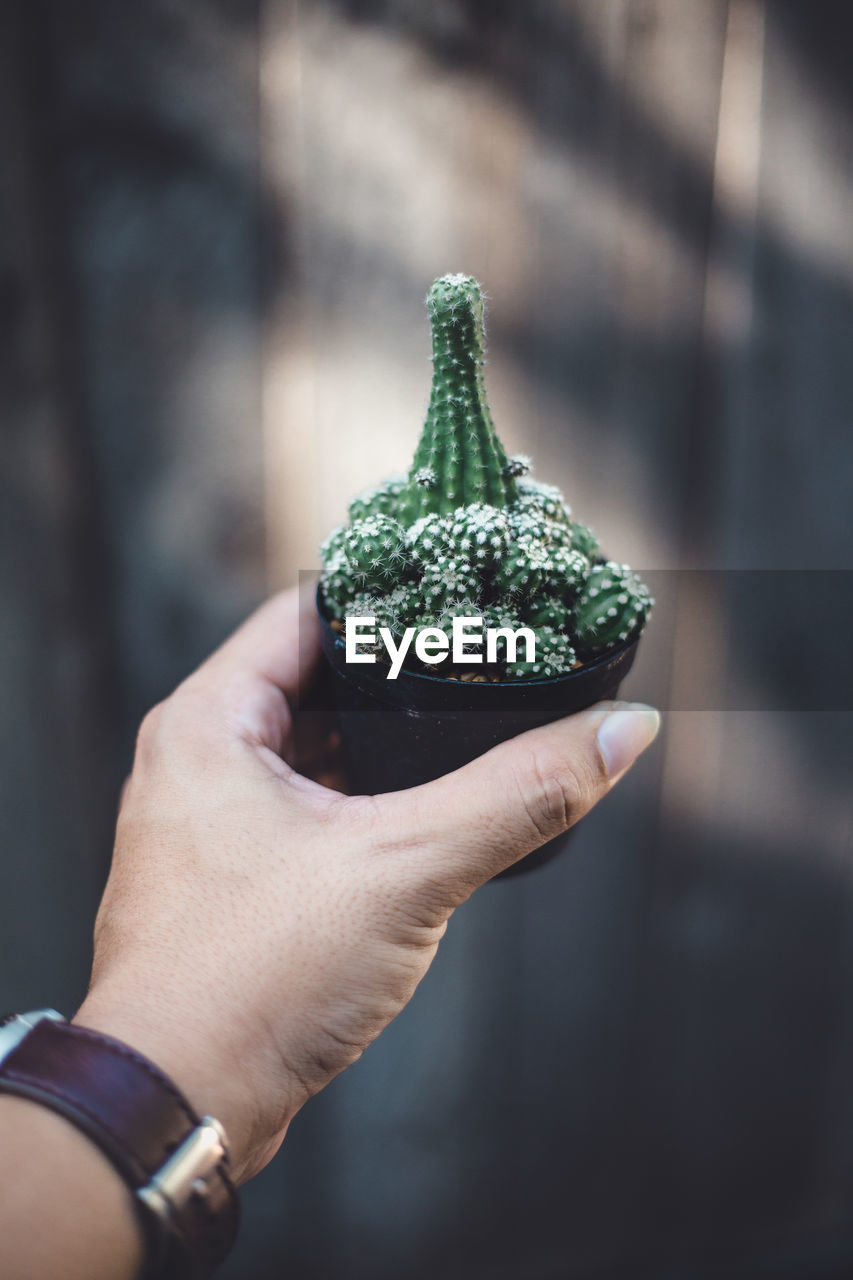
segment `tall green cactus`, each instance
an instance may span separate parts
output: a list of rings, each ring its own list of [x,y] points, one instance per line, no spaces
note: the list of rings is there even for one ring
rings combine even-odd
[[[473,277],[453,273],[435,281],[426,298],[432,329],[433,379],[426,421],[399,504],[398,519],[407,524],[427,514],[448,514],[457,508],[479,502],[502,508],[512,502],[517,495],[512,466],[496,433],[486,395],[483,370],[485,355],[484,307],[481,287]]]
[[[349,508],[350,522],[332,531],[321,548],[324,565],[322,595],[331,618],[372,614],[397,637],[409,626],[449,630],[454,616],[480,614],[486,625],[532,628],[536,636],[536,662],[509,661],[505,653],[491,670],[478,668],[481,678],[520,680],[559,677],[640,633],[653,602],[646,587],[626,566],[603,560],[594,533],[574,519],[559,490],[528,478],[529,459],[508,457],[496,434],[485,392],[483,294],[477,281],[467,275],[447,275],[435,281],[426,298],[432,327],[434,372],[428,414],[408,476],[393,478],[353,499]],[[448,663],[429,667],[429,675],[465,674]],[[404,665],[419,672],[425,670],[411,653]]]

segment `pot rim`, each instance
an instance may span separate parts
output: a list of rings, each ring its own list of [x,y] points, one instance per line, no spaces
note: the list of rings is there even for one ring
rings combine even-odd
[[[399,674],[415,680],[445,688],[455,683],[462,684],[468,689],[494,690],[499,688],[516,689],[534,686],[541,688],[552,686],[562,686],[574,679],[579,678],[614,660],[637,645],[642,635],[642,629],[631,638],[609,649],[605,653],[561,676],[538,679],[530,679],[476,682],[472,681],[451,681],[446,677],[434,676],[404,668]],[[333,644],[337,649],[345,649],[345,643],[332,627],[323,603],[320,582],[318,582],[315,595],[315,603],[318,615],[325,629],[334,637]]]

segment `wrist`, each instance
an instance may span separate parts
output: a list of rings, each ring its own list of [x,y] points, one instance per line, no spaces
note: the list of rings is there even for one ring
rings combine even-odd
[[[146,1272],[170,1280],[208,1277],[232,1248],[239,1225],[239,1202],[231,1179],[227,1136],[217,1118],[198,1115],[173,1079],[145,1055],[118,1038],[78,1023],[72,1026],[56,1010],[42,1009],[11,1015],[0,1025],[0,1094],[15,1095],[57,1113],[80,1131],[105,1156],[124,1181],[145,1236]]]
[[[198,1114],[216,1116],[228,1136],[233,1180],[239,1185],[261,1169],[278,1149],[291,1115],[289,1109],[282,1114],[277,1133],[271,1137],[253,1084],[254,1074],[240,1038],[224,1027],[211,1028],[196,1011],[168,1008],[148,992],[137,993],[128,983],[96,983],[72,1021],[76,1024],[120,1040],[156,1064],[174,1082]]]

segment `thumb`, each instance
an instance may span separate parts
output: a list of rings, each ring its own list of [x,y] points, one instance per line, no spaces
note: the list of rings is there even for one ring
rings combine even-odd
[[[411,833],[410,845],[431,885],[444,884],[461,903],[480,884],[573,825],[603,797],[657,735],[661,718],[654,708],[638,703],[610,702],[598,704],[572,716],[529,731],[500,744],[472,762],[439,779],[407,791],[383,795],[382,800],[398,807],[395,825]]]

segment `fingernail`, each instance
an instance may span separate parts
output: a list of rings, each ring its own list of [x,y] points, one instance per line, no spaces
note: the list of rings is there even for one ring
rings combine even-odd
[[[614,777],[624,771],[651,743],[657,735],[660,725],[660,714],[655,708],[641,703],[630,703],[606,716],[598,729],[597,739],[609,776]]]

